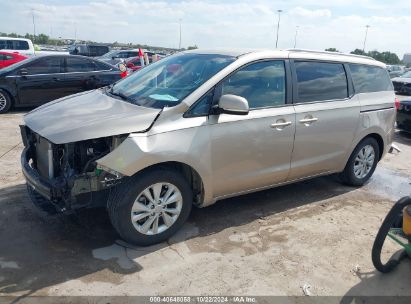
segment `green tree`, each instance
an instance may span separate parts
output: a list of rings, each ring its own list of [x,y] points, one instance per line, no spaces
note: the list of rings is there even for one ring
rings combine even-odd
[[[35,43],[42,44],[48,44],[49,38],[50,37],[44,34],[39,34],[35,39]]]
[[[196,45],[192,45],[194,46],[189,46],[188,45],[187,50],[191,50],[198,49],[198,46]]]
[[[341,52],[335,48],[328,48],[326,49],[325,50],[325,51],[332,52]]]
[[[351,54],[362,55],[366,55],[366,54],[363,50],[359,49],[355,49],[354,51],[350,52]]]

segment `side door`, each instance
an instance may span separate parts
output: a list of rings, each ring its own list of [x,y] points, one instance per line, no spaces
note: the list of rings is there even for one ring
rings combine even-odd
[[[29,105],[35,105],[45,103],[64,96],[64,82],[63,80],[64,76],[62,72],[63,61],[62,57],[56,56],[50,56],[40,58],[22,66],[17,72],[16,79],[16,85],[20,104]]]
[[[65,59],[65,73],[64,77],[65,89],[65,95],[69,95],[93,89],[96,87],[94,85],[95,79],[94,73],[96,68],[92,60],[88,58],[84,58],[75,56],[67,56]]]
[[[351,79],[346,71],[348,67],[342,63],[334,62],[306,61],[295,59],[291,63],[293,75],[294,90],[293,94],[296,116],[296,129],[294,147],[291,162],[290,180],[302,178],[335,171],[344,166],[343,162],[346,154],[352,143],[359,122],[360,108],[358,97],[354,95]]]
[[[215,197],[222,197],[241,192],[256,189],[286,181],[289,171],[295,131],[295,115],[287,85],[290,86],[290,75],[288,71],[288,61],[280,60],[266,60],[249,64],[241,68],[222,81],[217,87],[221,91],[220,95],[229,94],[241,96],[248,100],[250,111],[247,115],[233,115],[227,114],[213,115],[209,117],[211,142],[211,160],[213,176],[213,190]]]

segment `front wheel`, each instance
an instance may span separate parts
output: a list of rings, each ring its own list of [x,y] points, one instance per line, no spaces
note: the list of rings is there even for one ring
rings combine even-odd
[[[0,114],[8,112],[11,107],[12,103],[11,97],[10,97],[8,93],[0,89]]]
[[[169,170],[161,169],[156,169],[132,177],[127,180],[116,188],[111,194],[108,201],[108,212],[112,223],[114,227],[123,239],[133,244],[145,246],[161,242],[166,240],[176,232],[186,221],[190,213],[192,205],[192,191],[187,181],[180,173]]]
[[[340,175],[341,178],[344,183],[351,186],[361,186],[367,182],[372,175],[375,170],[377,164],[379,160],[379,146],[376,140],[372,137],[368,137],[361,141],[354,150],[351,155],[348,161],[344,170]]]

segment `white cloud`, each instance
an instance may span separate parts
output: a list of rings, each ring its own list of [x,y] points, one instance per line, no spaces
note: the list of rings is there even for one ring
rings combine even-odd
[[[290,15],[297,17],[301,17],[316,18],[325,17],[327,18],[331,17],[332,14],[330,10],[328,9],[313,9],[315,10],[306,9],[302,7],[296,7],[290,11]]]

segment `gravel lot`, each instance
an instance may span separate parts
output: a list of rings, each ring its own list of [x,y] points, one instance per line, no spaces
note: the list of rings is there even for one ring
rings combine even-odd
[[[311,295],[411,295],[409,284],[411,280],[410,261],[404,261],[396,271],[387,275],[377,274],[371,263],[371,247],[376,233],[390,206],[400,197],[411,193],[411,136],[397,131],[395,141],[402,153],[387,156],[379,165],[371,181],[364,188],[356,189],[341,185],[335,176],[324,177],[222,201],[208,208],[194,209],[188,222],[178,234],[167,242],[152,247],[136,248],[121,242],[112,228],[104,210],[91,210],[72,217],[61,216],[49,217],[38,213],[29,201],[20,169],[19,159],[22,147],[18,127],[24,112],[15,112],[0,116],[0,295],[199,295],[303,295],[302,286],[309,283]]]

